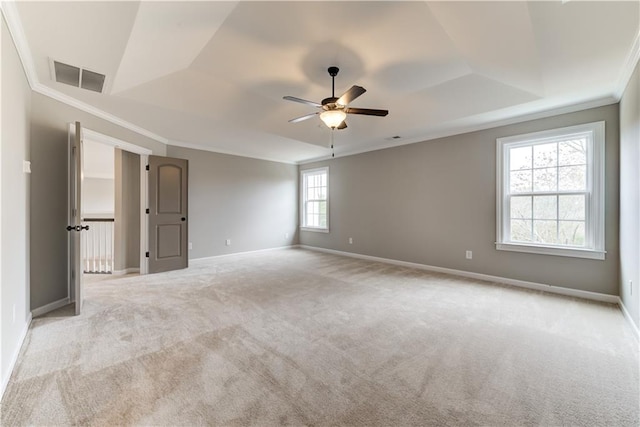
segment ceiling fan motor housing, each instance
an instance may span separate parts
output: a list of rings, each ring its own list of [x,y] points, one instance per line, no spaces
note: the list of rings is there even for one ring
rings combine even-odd
[[[337,100],[340,98],[334,97],[330,97],[322,100],[321,103],[324,109],[328,109],[335,108],[336,106]]]

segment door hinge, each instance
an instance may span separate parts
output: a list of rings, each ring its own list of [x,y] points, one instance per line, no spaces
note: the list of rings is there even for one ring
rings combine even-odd
[[[145,256],[146,254],[146,258],[149,258],[150,256],[150,252],[146,252]]]
[[[149,214],[150,212],[149,208],[148,208],[145,210],[146,214]]]
[[[149,171],[150,170],[150,166],[148,165],[146,165],[146,170]]]

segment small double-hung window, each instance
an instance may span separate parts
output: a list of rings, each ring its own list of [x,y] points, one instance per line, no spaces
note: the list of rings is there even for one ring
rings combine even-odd
[[[604,259],[604,121],[587,124],[497,139],[497,249],[599,259]]]
[[[328,232],[328,167],[318,168],[319,169],[305,170],[301,172],[301,227],[308,230],[317,231]]]

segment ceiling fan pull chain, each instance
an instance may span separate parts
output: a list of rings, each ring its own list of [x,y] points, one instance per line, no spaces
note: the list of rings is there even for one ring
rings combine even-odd
[[[331,129],[331,144],[332,156],[330,157],[334,158],[335,157],[334,148],[334,133],[335,129]]]

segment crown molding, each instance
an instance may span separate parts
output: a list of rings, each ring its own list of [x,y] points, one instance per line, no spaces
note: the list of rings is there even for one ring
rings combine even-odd
[[[43,95],[85,112],[146,137],[147,137],[163,144],[168,144],[168,139],[154,133],[150,131],[104,111],[53,89],[38,82],[35,86],[32,86],[32,90]]]
[[[634,42],[623,67],[619,78],[615,93],[615,96],[619,102],[624,92],[630,80],[634,70],[640,59],[640,28]]]
[[[20,21],[15,1],[0,1],[0,8],[7,24],[7,26],[17,50],[19,56],[30,87],[33,88],[38,82],[38,80],[30,49],[26,40],[26,36]]]
[[[471,125],[466,126],[462,124],[445,130],[433,132],[427,135],[400,140],[392,141],[387,141],[363,147],[357,147],[353,149],[335,153],[335,156],[328,155],[297,162],[298,165],[302,165],[370,152],[439,139],[484,130],[555,116],[610,105],[619,102],[613,95],[593,100],[528,114],[520,115],[514,117]]]
[[[0,1],[0,7],[7,23],[8,28],[18,53],[29,84],[33,91],[41,94],[100,118],[141,135],[149,138],[166,145],[168,143],[168,139],[102,110],[60,92],[45,85],[39,81],[31,52],[19,16],[15,1]]]
[[[168,147],[174,147],[191,149],[196,150],[209,152],[213,153],[253,159],[287,164],[296,165],[300,163],[293,161],[288,161],[266,157],[260,156],[256,156],[238,152],[230,150],[223,150],[213,147],[208,147],[203,145],[197,144],[174,140],[169,140]]]

